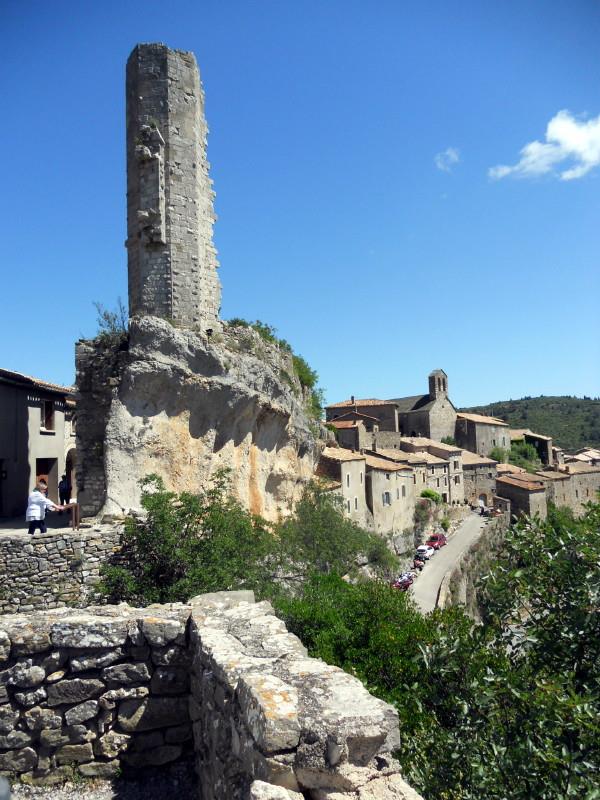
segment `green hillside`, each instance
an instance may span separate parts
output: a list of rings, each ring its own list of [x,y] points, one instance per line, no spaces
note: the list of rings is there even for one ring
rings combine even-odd
[[[491,403],[487,405],[468,408],[460,410],[495,416],[507,421],[513,428],[529,428],[533,431],[553,437],[554,443],[570,451],[587,446],[600,447],[600,399],[582,398],[567,396],[540,396]]]

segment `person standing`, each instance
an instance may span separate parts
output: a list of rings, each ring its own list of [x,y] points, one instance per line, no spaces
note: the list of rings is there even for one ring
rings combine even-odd
[[[71,490],[71,484],[66,475],[67,474],[63,474],[60,481],[58,485],[60,503],[64,505],[68,505],[70,500]],[[62,514],[62,511],[58,512]]]
[[[44,493],[46,486],[44,482],[41,481],[36,484],[34,491],[29,495],[26,513],[26,521],[29,522],[28,533],[32,535],[39,526],[40,533],[46,533],[47,529],[45,518],[46,510],[64,510],[63,506],[57,505],[48,499]]]

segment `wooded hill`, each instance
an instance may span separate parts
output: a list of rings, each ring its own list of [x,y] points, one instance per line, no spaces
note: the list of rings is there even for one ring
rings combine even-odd
[[[515,428],[528,428],[537,433],[552,436],[555,444],[571,451],[587,446],[600,447],[600,399],[580,398],[569,396],[540,396],[491,403],[487,405],[467,408],[460,410],[499,417]]]

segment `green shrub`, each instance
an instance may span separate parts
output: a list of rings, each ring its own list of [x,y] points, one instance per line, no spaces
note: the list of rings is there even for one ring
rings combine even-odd
[[[509,451],[499,447],[493,447],[489,454],[489,458],[490,458],[500,463],[507,463],[509,456]]]
[[[448,517],[443,517],[440,523],[441,528],[446,532],[449,530],[450,525],[450,521]]]
[[[443,502],[440,494],[431,489],[424,489],[421,493],[420,497],[432,500],[436,504],[440,504]]]

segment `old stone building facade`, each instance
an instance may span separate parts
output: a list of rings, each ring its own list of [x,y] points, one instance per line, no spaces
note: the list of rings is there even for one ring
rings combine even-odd
[[[464,497],[472,506],[480,501],[487,507],[492,506],[494,497],[496,493],[497,467],[498,463],[492,459],[464,450],[462,454],[462,459],[464,486]]]
[[[483,456],[488,456],[494,448],[509,450],[511,442],[508,423],[496,418],[478,414],[459,412],[457,416],[455,438],[458,445],[465,449]]]
[[[0,516],[11,516],[24,515],[28,495],[38,479],[43,479],[47,482],[49,499],[59,502],[58,483],[63,473],[68,474],[74,486],[75,452],[75,417],[74,390],[12,371],[0,369]]]

